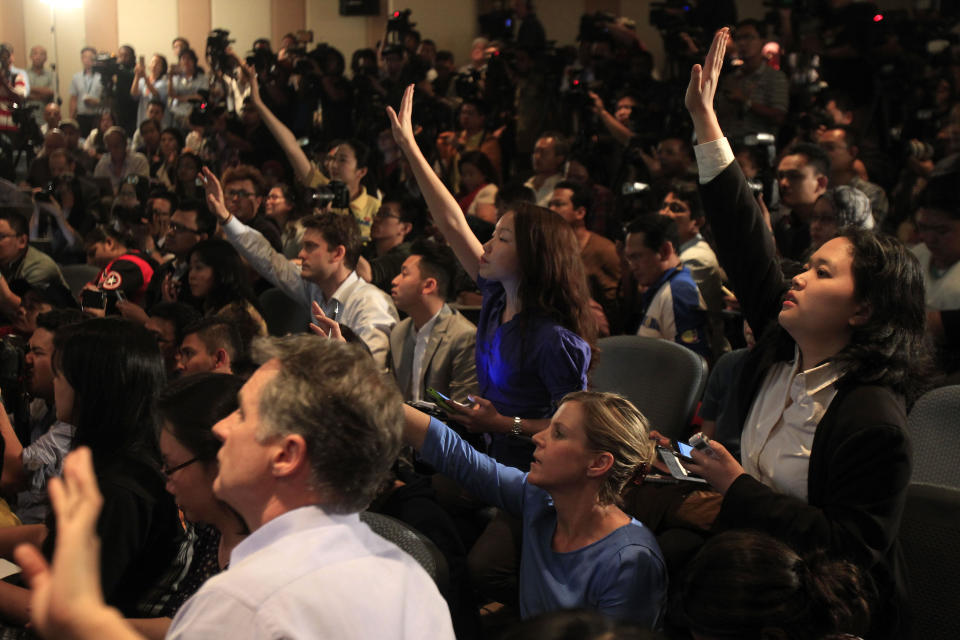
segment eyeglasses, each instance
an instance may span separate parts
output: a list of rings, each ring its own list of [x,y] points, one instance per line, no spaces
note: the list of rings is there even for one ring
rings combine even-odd
[[[383,220],[393,218],[398,220],[402,219],[398,215],[388,212],[380,212],[378,211],[373,217],[374,220]]]
[[[169,479],[171,475],[180,470],[200,460],[200,457],[195,457],[176,466],[170,467],[165,464],[167,463],[162,464],[160,469],[162,474],[168,479]]]
[[[255,193],[242,190],[226,190],[225,194],[227,198],[248,198],[258,195]]]
[[[182,232],[187,232],[199,235],[200,231],[186,227],[178,223],[174,222],[170,222],[168,226],[169,230],[175,233]]]

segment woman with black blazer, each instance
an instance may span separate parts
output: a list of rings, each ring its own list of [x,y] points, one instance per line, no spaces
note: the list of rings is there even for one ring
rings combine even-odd
[[[786,281],[777,260],[773,239],[716,120],[713,100],[726,45],[727,29],[716,33],[703,67],[695,64],[685,98],[699,143],[696,149],[704,206],[716,240],[719,259],[733,285],[746,319],[760,340],[744,365],[733,404],[742,424],[740,461],[715,441],[706,452],[695,452],[689,468],[704,477],[724,496],[714,529],[744,528],[765,531],[802,550],[819,548],[870,569],[879,593],[870,637],[903,637],[906,584],[897,534],[911,472],[911,450],[905,430],[907,405],[919,394],[926,362],[923,280],[919,264],[897,240],[850,228],[818,248],[800,274]]]

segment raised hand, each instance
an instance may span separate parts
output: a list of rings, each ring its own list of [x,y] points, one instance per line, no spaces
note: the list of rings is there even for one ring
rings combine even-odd
[[[226,222],[229,218],[230,214],[226,207],[222,187],[219,180],[208,167],[203,167],[201,173],[198,175],[204,183],[204,187],[208,204],[222,222]]]
[[[713,106],[714,99],[724,58],[729,29],[725,27],[716,32],[705,59],[703,66],[696,64],[692,67],[690,80],[685,95],[685,105],[693,120],[698,143],[703,144],[723,137]]]
[[[390,106],[386,107],[387,115],[390,120],[392,133],[397,144],[402,148],[406,145],[415,145],[415,134],[412,123],[412,112],[414,92],[414,85],[412,84],[406,88],[401,102],[399,114]]]

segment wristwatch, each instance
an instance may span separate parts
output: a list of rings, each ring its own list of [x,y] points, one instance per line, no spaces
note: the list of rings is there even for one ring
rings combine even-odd
[[[511,430],[511,435],[519,436],[523,435],[521,427],[522,423],[521,419],[518,415],[513,418],[513,426]]]

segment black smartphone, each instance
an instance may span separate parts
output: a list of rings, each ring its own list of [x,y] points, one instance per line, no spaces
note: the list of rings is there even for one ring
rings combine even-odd
[[[469,409],[470,405],[460,403],[451,399],[433,388],[427,387],[425,391],[434,401],[440,408],[449,413],[461,410]]]
[[[694,448],[694,446],[679,440],[671,440],[671,447],[676,456],[681,460],[685,462],[693,462],[691,455]]]
[[[105,292],[98,290],[83,289],[81,293],[80,303],[82,309],[97,309],[104,310],[107,305],[107,296]]]

